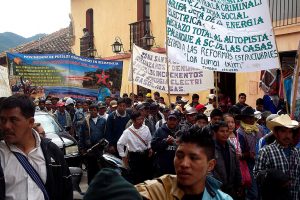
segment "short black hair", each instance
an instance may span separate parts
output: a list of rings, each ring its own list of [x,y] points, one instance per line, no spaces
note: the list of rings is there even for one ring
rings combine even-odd
[[[98,111],[99,109],[99,108],[97,104],[94,103],[90,105],[89,108],[90,109],[94,109],[95,107]]]
[[[210,114],[210,118],[212,118],[216,116],[220,116],[223,117],[223,114],[221,110],[216,108],[215,109],[214,108]]]
[[[246,98],[246,94],[244,93],[240,93],[238,96],[238,97],[245,96]]]
[[[120,103],[125,103],[126,105],[126,101],[125,98],[119,98],[117,101],[117,105],[122,104]]]
[[[8,109],[19,108],[20,108],[22,115],[26,118],[34,117],[35,111],[35,105],[29,96],[25,95],[15,94],[17,95],[13,95],[4,99],[1,104],[0,111]]]
[[[158,92],[154,92],[154,96],[156,96],[160,97],[160,93]]]
[[[133,112],[130,117],[133,122],[135,120],[142,115],[140,111],[133,111]]]
[[[216,122],[216,123],[211,126],[213,127],[211,127],[214,133],[217,133],[220,128],[223,127],[228,127],[228,126],[227,122],[223,121],[218,121],[220,122]]]
[[[203,148],[205,153],[207,156],[208,160],[214,159],[215,157],[215,144],[213,139],[211,135],[210,134],[208,129],[202,128],[196,126],[192,128],[191,128],[186,132],[182,132],[177,140],[179,144],[184,143],[190,143],[195,144],[199,147]]]
[[[125,92],[122,96],[123,98],[127,98],[128,96],[127,92],[126,94]]]
[[[198,120],[202,119],[206,121],[207,122],[208,122],[208,118],[205,114],[201,113],[200,113],[196,115],[196,120]]]
[[[192,97],[192,99],[199,99],[199,95],[197,94],[193,94]]]
[[[144,97],[143,93],[138,93],[138,95],[136,96]]]
[[[132,99],[127,97],[128,98],[124,98],[127,106],[131,106],[132,104]]]
[[[263,105],[264,104],[264,100],[262,98],[258,98],[256,101],[256,105]]]

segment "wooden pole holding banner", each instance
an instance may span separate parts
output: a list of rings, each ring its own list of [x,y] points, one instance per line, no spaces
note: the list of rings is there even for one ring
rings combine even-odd
[[[218,72],[215,72],[214,75],[215,86],[215,90],[216,104],[217,109],[219,106],[218,91],[218,84],[219,76]]]
[[[299,72],[300,68],[299,64],[300,62],[300,42],[299,40],[298,48],[295,60],[294,79],[293,77],[293,88],[291,108],[291,117],[294,118],[295,111],[296,107],[297,94],[299,78]]]
[[[168,35],[167,31],[168,33],[167,24],[168,8],[168,0],[164,1],[166,2],[166,7],[165,12],[166,10],[165,14],[166,12],[166,59],[167,75],[167,80],[168,96],[169,106],[171,106],[170,88],[169,77],[170,77],[169,70],[169,64],[168,49]]]
[[[278,57],[278,61],[281,75],[281,78],[280,82],[282,82],[283,90],[283,92],[284,98],[288,99],[287,98],[286,91],[284,85],[284,83],[282,75],[283,75],[282,68],[280,61],[279,55]],[[274,27],[273,27],[271,14],[269,11],[269,17],[272,27],[272,33],[273,33],[276,47],[277,54],[278,52],[278,47],[275,36],[274,31]],[[286,109],[288,115],[289,113],[288,107],[288,103],[286,100],[285,104],[286,102]],[[270,8],[269,4],[267,4],[268,8],[268,12],[270,9]],[[279,97],[279,94],[278,95]]]
[[[131,54],[131,71],[132,85],[132,103],[134,103],[134,80],[133,77],[134,79],[133,72],[134,74],[133,61],[133,44],[134,44],[132,41],[131,45],[132,49]]]

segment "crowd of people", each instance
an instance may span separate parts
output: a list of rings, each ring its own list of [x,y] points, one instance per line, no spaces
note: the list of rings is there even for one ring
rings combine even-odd
[[[104,102],[94,102],[90,100],[76,101],[70,97],[62,99],[49,96],[45,99],[34,100],[36,110],[47,112],[55,117],[62,127],[69,127],[70,132],[78,141],[80,151],[83,156],[90,148],[104,138],[110,143],[106,151],[122,159],[124,164],[129,169],[129,176],[125,178],[134,185],[144,199],[205,199],[209,196],[213,199],[267,199],[287,199],[296,200],[300,199],[300,139],[299,123],[274,106],[266,106],[264,98],[257,99],[255,109],[246,104],[246,94],[240,93],[236,105],[222,95],[218,96],[212,94],[207,97],[208,101],[205,105],[199,103],[199,94],[193,94],[191,103],[185,97],[177,96],[175,103],[167,106],[160,94],[156,91],[152,99],[151,93],[134,95],[125,94],[119,98],[106,97]],[[87,192],[86,199],[91,195],[91,189],[99,190],[95,185],[104,183],[99,180],[99,168],[96,155],[88,155],[85,160],[90,188]],[[6,107],[0,106],[0,130],[7,131]],[[1,165],[5,173],[6,165],[2,158],[7,152],[0,150],[1,156]],[[9,144],[4,136],[4,146]],[[7,102],[9,98],[3,100],[3,105]],[[102,174],[112,173],[108,172]]]

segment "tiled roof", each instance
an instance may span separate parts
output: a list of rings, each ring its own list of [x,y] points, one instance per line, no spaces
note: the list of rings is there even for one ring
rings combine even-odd
[[[64,28],[51,34],[45,36],[37,40],[27,43],[21,45],[16,47],[9,50],[9,52],[15,52],[29,54],[29,53],[34,54],[38,54],[45,53],[43,54],[60,53],[71,53],[70,39],[69,28]],[[4,57],[6,56],[5,52],[0,53],[0,58]]]

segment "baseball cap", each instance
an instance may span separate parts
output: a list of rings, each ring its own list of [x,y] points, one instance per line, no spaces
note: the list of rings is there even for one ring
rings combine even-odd
[[[113,107],[117,107],[117,101],[116,100],[112,100],[110,103],[110,106]]]
[[[98,102],[98,107],[101,108],[106,108],[106,106],[105,102]]]
[[[201,110],[202,109],[206,109],[206,108],[203,104],[199,104],[195,107],[197,111]]]
[[[175,111],[171,111],[168,116],[167,118],[170,119],[170,118],[174,118],[178,119],[179,117],[178,113]]]

